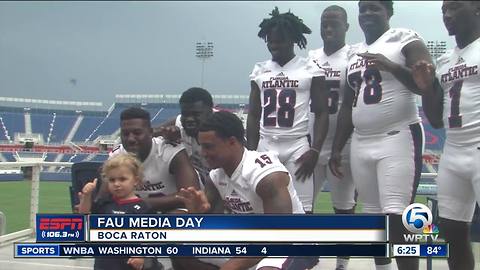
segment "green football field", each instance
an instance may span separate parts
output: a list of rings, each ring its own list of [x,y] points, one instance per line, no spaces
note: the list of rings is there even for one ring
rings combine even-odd
[[[14,181],[10,182],[0,182],[0,211],[6,215],[7,219],[7,233],[9,233],[28,228],[30,203],[30,192],[31,186],[29,181]],[[40,194],[39,213],[71,213],[69,190],[70,183],[66,182],[40,182]],[[322,192],[315,202],[315,213],[333,213],[331,206],[329,192]],[[426,196],[417,196],[416,202],[426,203]],[[357,212],[361,210],[361,205],[357,207]]]

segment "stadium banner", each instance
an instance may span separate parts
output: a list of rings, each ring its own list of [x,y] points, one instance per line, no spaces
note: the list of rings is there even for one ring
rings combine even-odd
[[[172,215],[89,215],[88,241],[93,242],[196,242],[224,243],[241,242],[274,242],[315,243],[328,242],[343,243],[362,242],[367,243],[384,242],[388,241],[386,231],[387,217],[383,215],[201,215],[182,215],[178,216]]]
[[[168,257],[175,256],[232,257],[230,256],[277,256],[281,257],[294,256],[311,256],[334,257],[339,256],[362,257],[369,257],[373,256],[384,257],[389,255],[388,244],[383,243],[367,244],[269,244],[185,244],[181,245],[171,244],[127,244],[87,243],[83,244],[75,243],[56,244],[34,243],[16,243],[14,246],[14,258],[53,257],[88,257],[117,256],[121,257],[142,256]]]

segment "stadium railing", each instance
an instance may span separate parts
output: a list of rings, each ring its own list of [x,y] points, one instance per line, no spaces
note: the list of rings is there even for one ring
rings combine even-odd
[[[29,228],[0,236],[0,246],[20,239],[34,236],[35,233],[36,215],[38,213],[39,203],[40,175],[42,167],[48,167],[52,166],[57,167],[63,166],[64,167],[71,167],[73,163],[67,162],[54,162],[36,161],[31,162],[0,162],[0,169],[19,169],[23,167],[32,167],[31,192],[30,206],[29,221]]]
[[[4,235],[6,231],[6,217],[3,212],[0,211],[0,236]]]

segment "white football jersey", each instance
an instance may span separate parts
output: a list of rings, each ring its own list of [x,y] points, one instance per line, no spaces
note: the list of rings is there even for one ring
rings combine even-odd
[[[329,56],[326,55],[323,48],[315,50],[309,51],[309,58],[320,67],[324,69],[325,75],[326,85],[329,91],[330,91],[328,103],[329,107],[329,127],[327,136],[324,141],[320,155],[321,156],[329,157],[333,142],[336,128],[338,112],[342,103],[344,92],[346,75],[347,59],[347,53],[350,49],[350,45],[346,45]],[[309,133],[313,138],[313,128],[315,113],[310,113],[309,118]]]
[[[479,73],[480,57],[480,38],[460,50],[457,46],[439,58],[437,62],[437,77],[444,91],[443,116],[448,142],[461,145],[480,143],[480,77]]]
[[[210,177],[218,190],[226,208],[234,213],[241,214],[257,214],[264,213],[263,205],[263,201],[260,196],[256,193],[256,187],[263,178],[274,172],[284,172],[288,173],[287,169],[280,162],[274,152],[265,152],[249,151],[245,149],[240,163],[230,178],[221,167],[210,171]],[[288,187],[292,202],[292,207],[293,213],[304,213],[302,205],[297,195],[290,176],[290,181]]]
[[[262,113],[260,121],[260,133],[261,135],[291,138],[297,138],[308,134],[308,114],[310,110],[310,90],[313,77],[324,76],[323,70],[319,69],[314,63],[303,57],[296,56],[282,67],[277,63],[271,60],[257,63],[250,75],[250,80],[255,82],[258,86],[260,90]]]
[[[182,145],[174,146],[167,144],[162,137],[152,138],[152,148],[147,158],[142,162],[144,177],[142,186],[138,188],[136,193],[141,197],[144,198],[151,196],[160,196],[173,194],[177,192],[177,187],[174,175],[169,172],[170,163],[181,150],[185,149]],[[121,153],[126,153],[128,152],[120,145],[110,153],[110,158]]]
[[[181,115],[178,115],[176,119],[175,126],[180,129],[181,139],[182,143],[185,148],[193,166],[202,177],[208,176],[210,170],[209,169],[208,164],[201,154],[201,147],[198,143],[197,139],[186,134],[186,133],[181,123]]]
[[[392,62],[405,66],[406,59],[402,53],[402,48],[409,43],[418,40],[422,40],[420,36],[414,31],[406,29],[395,28],[387,31],[373,43],[368,45],[364,42],[354,45],[349,53],[348,60],[347,81],[349,85],[356,93],[353,106],[352,119],[355,128],[355,132],[365,135],[376,134],[382,134],[397,129],[397,130],[412,124],[420,122],[416,100],[416,95],[408,89],[399,81],[391,73],[367,68],[367,60],[357,55],[357,53],[377,53],[382,54]]]

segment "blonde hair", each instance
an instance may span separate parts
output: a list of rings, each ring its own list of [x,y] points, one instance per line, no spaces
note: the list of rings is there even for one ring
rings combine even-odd
[[[103,165],[101,174],[102,180],[108,180],[106,176],[110,171],[120,167],[125,167],[129,169],[135,177],[137,177],[139,181],[138,185],[141,185],[143,178],[143,167],[140,161],[136,157],[135,155],[127,153],[122,153],[111,158],[106,161]]]

